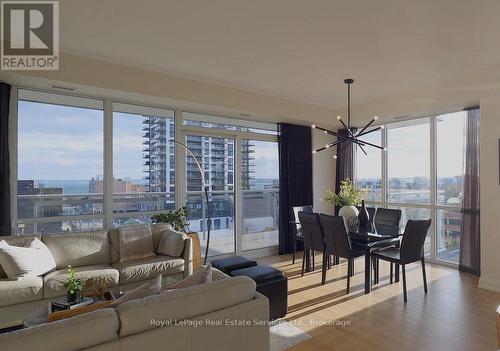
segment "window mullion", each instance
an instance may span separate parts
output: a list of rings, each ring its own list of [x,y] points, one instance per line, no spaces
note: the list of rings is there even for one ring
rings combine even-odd
[[[103,200],[105,219],[104,227],[108,229],[113,228],[113,103],[109,98],[104,101],[104,168],[104,196]]]
[[[17,233],[17,201],[18,197],[17,184],[18,145],[18,91],[17,87],[12,86],[10,95],[9,120],[9,154],[10,180],[11,197],[10,203],[11,223],[11,234],[14,235]]]
[[[241,172],[242,168],[241,161],[242,163],[242,141],[240,137],[235,138],[234,162],[233,169],[235,170],[233,174],[233,179],[235,194],[235,233],[236,253],[239,254],[242,252],[243,248],[242,240],[243,226],[243,206],[242,199],[243,201],[242,192],[241,180],[242,174]]]
[[[436,121],[436,116],[431,117],[430,134],[430,139],[431,143],[430,148],[430,163],[430,204],[431,226],[430,232],[431,234],[431,246],[430,250],[431,254],[430,260],[435,260],[437,255],[436,256],[437,238],[437,225],[436,221],[437,217],[436,206],[437,193],[436,189],[437,185],[437,164]]]

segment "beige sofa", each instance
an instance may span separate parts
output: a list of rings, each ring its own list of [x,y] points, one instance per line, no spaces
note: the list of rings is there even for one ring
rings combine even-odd
[[[214,269],[213,282],[184,289],[174,290],[165,290],[161,294],[130,301],[120,305],[116,309],[108,308],[67,319],[0,335],[0,350],[5,351],[34,350],[67,351],[72,350],[113,351],[144,350],[187,351],[191,350],[218,351],[251,350],[268,351],[270,347],[268,319],[269,313],[267,298],[257,292],[255,282],[247,277],[229,277]]]
[[[49,234],[39,237],[50,250],[56,262],[56,270],[40,277],[25,277],[14,280],[8,279],[0,266],[0,328],[21,324],[24,318],[36,309],[47,306],[48,302],[66,294],[63,286],[67,278],[67,266],[72,265],[75,269],[78,276],[86,278],[99,277],[104,276],[112,290],[125,292],[161,274],[163,286],[192,274],[193,266],[191,239],[186,237],[181,257],[174,257],[162,255],[124,262],[120,262],[119,242],[118,230],[114,229],[108,231],[104,230],[81,233]],[[155,224],[151,226],[155,252],[157,251],[161,235],[170,235],[169,226],[165,224]],[[12,245],[23,246],[32,241],[33,236],[0,237]]]

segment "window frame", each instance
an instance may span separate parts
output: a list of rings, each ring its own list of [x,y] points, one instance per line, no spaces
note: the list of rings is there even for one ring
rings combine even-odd
[[[84,98],[101,101],[103,114],[103,173],[104,186],[103,197],[103,214],[93,215],[64,216],[64,220],[91,220],[95,219],[103,221],[103,230],[113,229],[113,218],[123,216],[123,213],[113,213],[113,116],[114,106],[120,105],[135,106],[139,111],[154,111],[169,110],[174,111],[175,139],[180,142],[186,133],[193,133],[205,136],[213,136],[234,139],[233,185],[233,189],[224,192],[234,191],[235,210],[234,214],[235,226],[235,254],[242,254],[242,192],[240,183],[241,165],[241,140],[246,139],[265,141],[278,142],[277,124],[245,120],[237,117],[214,115],[204,111],[184,110],[178,107],[117,98],[108,96],[84,94],[76,92],[62,92],[56,89],[49,89],[31,86],[12,85],[9,121],[10,166],[11,170],[10,183],[13,196],[11,196],[11,235],[15,235],[17,231],[17,224],[21,222],[17,217],[18,116],[17,109],[19,90],[38,93],[53,99],[50,103],[61,105],[60,100]],[[175,207],[178,208],[186,204],[185,163],[184,152],[175,151]],[[190,119],[196,114],[211,123],[226,123],[231,120],[234,125],[250,128],[246,131],[201,127],[197,126],[183,125],[183,112],[190,113]],[[255,257],[274,254],[278,253],[277,246],[266,248],[244,251],[248,257]],[[60,217],[44,217],[23,219],[22,223],[44,223],[58,220]],[[163,211],[145,211],[143,212],[127,212],[126,215],[135,216],[150,216]],[[267,130],[273,133],[259,133],[251,130]],[[222,257],[235,255],[231,253]]]
[[[406,122],[416,121],[420,119],[430,119],[430,156],[429,160],[430,164],[430,200],[429,204],[424,204],[400,202],[388,202],[388,152],[384,151],[381,159],[382,201],[367,201],[365,204],[380,207],[387,208],[391,207],[406,208],[420,208],[429,209],[432,222],[429,230],[430,240],[430,255],[427,257],[428,261],[454,267],[458,267],[458,263],[439,259],[437,251],[438,247],[438,226],[436,221],[438,218],[438,211],[442,210],[455,211],[460,211],[461,207],[444,205],[438,203],[437,194],[437,147],[438,143],[437,136],[437,120],[439,116],[450,113],[458,112],[463,110],[452,110],[452,111],[429,115],[421,116],[400,121],[380,124],[376,126],[383,125],[382,134],[382,145],[385,149],[388,144],[388,131],[392,125],[399,124]],[[354,169],[354,179],[356,179],[356,169]]]

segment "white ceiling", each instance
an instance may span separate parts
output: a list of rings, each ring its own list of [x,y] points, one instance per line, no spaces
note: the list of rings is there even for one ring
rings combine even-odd
[[[62,50],[79,55],[132,65],[320,105],[341,109],[345,108],[344,78],[351,77],[357,80],[353,89],[353,104],[361,103],[428,88],[458,79],[464,84],[474,84],[474,72],[498,68],[500,61],[500,0],[230,0],[136,1],[124,0],[65,0],[60,2]]]

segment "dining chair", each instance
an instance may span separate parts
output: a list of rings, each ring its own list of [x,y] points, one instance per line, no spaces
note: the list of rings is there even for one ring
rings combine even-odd
[[[325,251],[323,257],[323,265],[324,267],[328,256],[330,255],[334,255],[348,260],[347,279],[347,294],[349,293],[350,287],[350,277],[354,275],[354,259],[365,255],[365,250],[352,244],[342,216],[333,216],[321,214],[319,217],[325,240]],[[326,279],[326,271],[324,268],[323,272],[324,276],[323,281]]]
[[[319,222],[318,214],[316,213],[299,212],[298,215],[299,221],[301,225],[304,241],[303,259],[301,275],[304,275],[305,264],[307,257],[307,253],[321,252],[324,253],[325,251],[325,244],[323,234]],[[326,266],[323,262],[322,270],[326,270]]]
[[[378,232],[382,232],[385,234],[391,234],[395,236],[399,236],[399,226],[402,214],[402,211],[399,209],[394,209],[378,208],[374,216],[373,223]],[[374,282],[376,285],[379,281],[379,263],[377,259],[373,256],[372,262],[374,269]],[[393,281],[393,274],[394,268],[392,262],[390,265],[390,283],[394,282]],[[396,282],[399,281],[399,271],[400,270],[396,269]],[[379,250],[382,250],[393,247],[393,244],[385,247],[380,248]]]
[[[405,267],[408,264],[419,261],[421,262],[424,288],[424,292],[427,293],[427,283],[425,267],[424,245],[427,234],[431,224],[431,219],[426,220],[408,220],[401,242],[400,247],[394,247],[372,253],[373,257],[390,262],[398,266],[401,265],[402,269],[403,286],[404,302],[407,302],[406,272]]]
[[[296,207],[292,207],[293,219],[295,227],[295,230],[293,242],[293,247],[292,264],[296,263],[295,262],[297,247],[297,242],[303,242],[303,238],[301,224],[296,222],[299,221],[298,214],[300,212],[309,213],[313,213],[313,206],[294,206]],[[313,257],[314,259],[314,254]]]

